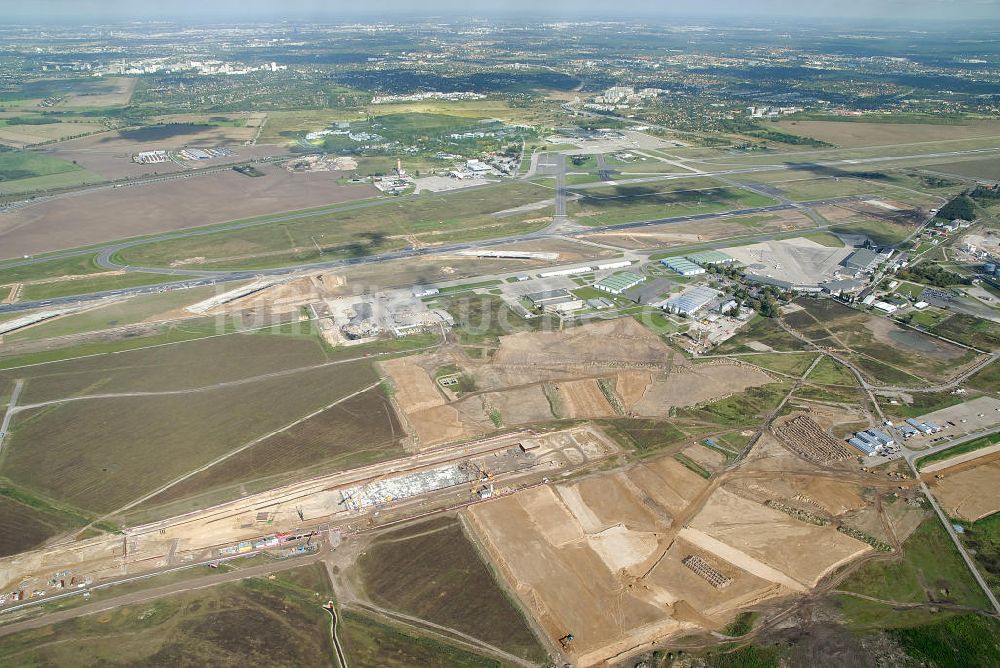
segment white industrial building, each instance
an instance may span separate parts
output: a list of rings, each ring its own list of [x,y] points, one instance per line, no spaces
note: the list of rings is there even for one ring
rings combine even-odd
[[[687,289],[678,295],[653,305],[671,313],[690,316],[696,313],[721,295],[720,291],[704,286],[697,286]]]

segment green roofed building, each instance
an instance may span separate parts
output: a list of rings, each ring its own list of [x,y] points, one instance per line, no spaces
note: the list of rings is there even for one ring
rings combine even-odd
[[[685,257],[690,261],[699,265],[715,265],[731,263],[735,261],[734,258],[722,252],[714,250],[708,250],[690,254]]]
[[[706,269],[682,257],[676,256],[664,259],[660,261],[662,265],[683,276],[692,276],[706,273]]]
[[[594,286],[598,290],[617,295],[621,294],[625,291],[643,282],[646,279],[641,275],[627,271],[617,272],[595,283]]]

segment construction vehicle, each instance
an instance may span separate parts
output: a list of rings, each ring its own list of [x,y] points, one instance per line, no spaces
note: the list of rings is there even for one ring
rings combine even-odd
[[[574,639],[574,634],[570,633],[560,638],[559,637],[559,642],[563,649],[569,649]]]

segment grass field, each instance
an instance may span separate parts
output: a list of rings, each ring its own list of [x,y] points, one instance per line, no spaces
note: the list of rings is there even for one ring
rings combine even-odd
[[[6,182],[35,177],[41,177],[82,170],[82,168],[72,163],[29,151],[0,151],[0,193],[5,191]]]
[[[843,147],[867,147],[897,144],[914,144],[976,138],[987,138],[1000,139],[1000,123],[993,120],[971,120],[952,124],[898,123],[865,122],[861,120],[840,121],[836,120],[783,120],[772,125],[784,132],[810,137]]]
[[[690,436],[675,424],[663,421],[640,419],[618,419],[599,421],[601,428],[620,443],[634,450],[639,457],[661,454],[664,450],[674,446],[685,445],[691,440]]]
[[[276,435],[173,487],[139,506],[129,514],[130,522],[147,521],[151,518],[170,516],[314,476],[358,467],[406,455],[398,440],[405,435],[391,406],[380,389],[376,388],[352,398],[280,434]]]
[[[790,385],[788,381],[772,383],[759,387],[751,388],[742,393],[713,402],[699,408],[681,409],[677,410],[677,416],[723,427],[745,427],[756,426],[759,422],[759,417],[776,407],[788,392]]]
[[[576,191],[582,198],[567,203],[567,214],[580,224],[597,226],[686,215],[773,204],[774,200],[742,189],[726,186],[705,177],[654,184],[610,186]]]
[[[998,387],[1000,387],[1000,364],[994,362],[981,371],[971,377],[966,383],[969,387],[983,391],[992,392],[996,392]]]
[[[948,391],[942,392],[913,392],[907,393],[910,403],[900,402],[891,405],[887,399],[881,398],[880,403],[887,414],[905,417],[915,417],[964,402],[972,399],[975,395],[956,395]]]
[[[16,368],[92,356],[113,354],[127,351],[152,348],[203,339],[222,334],[231,334],[235,332],[231,322],[227,320],[221,323],[214,317],[203,317],[190,320],[153,325],[141,335],[125,334],[106,338],[102,336],[84,341],[49,340],[43,348],[25,352],[10,348],[0,349],[0,370]]]
[[[167,282],[179,280],[177,276],[135,272],[133,273],[102,275],[98,274],[90,278],[48,282],[26,285],[22,289],[21,298],[25,300],[41,300],[64,296],[92,293]]]
[[[155,241],[123,250],[116,258],[125,263],[137,266],[164,266],[177,259],[205,257],[204,267],[281,265],[292,262],[362,256],[406,247],[415,239],[421,243],[506,236],[506,226],[517,225],[533,219],[545,218],[539,225],[551,222],[538,211],[514,212],[500,216],[491,215],[524,205],[535,204],[550,197],[552,193],[528,183],[507,183],[499,185],[441,194],[426,194],[409,198],[387,200],[371,206],[308,216],[287,222],[164,241]],[[317,245],[324,249],[321,257],[316,250]]]
[[[975,178],[994,180],[1000,180],[1000,162],[993,158],[959,161],[927,165],[922,168],[928,171],[939,172]]]
[[[897,561],[867,563],[840,585],[840,589],[859,593],[889,601],[908,602],[950,602],[984,609],[989,605],[987,599],[971,575],[937,517],[927,517],[903,545],[902,557]]]
[[[799,354],[763,354],[746,356],[740,359],[751,364],[781,373],[799,377],[805,372],[816,358],[816,354],[807,352]]]
[[[382,534],[367,549],[356,565],[364,590],[373,602],[471,635],[512,653],[536,662],[545,662],[546,654],[534,636],[522,615],[494,581],[493,576],[463,532],[459,521],[449,518],[439,518]]]
[[[1000,349],[1000,325],[991,321],[960,313],[956,313],[931,328],[932,333],[984,350],[995,351]]]
[[[896,244],[904,240],[914,231],[915,227],[911,225],[901,224],[873,218],[858,214],[848,221],[833,223],[830,228],[830,232],[856,235],[861,234],[867,235],[874,243],[881,245],[891,245]]]
[[[975,354],[915,331],[901,328],[890,321],[848,308],[832,300],[803,299],[798,302],[805,309],[786,316],[785,322],[819,345],[831,345],[850,351],[848,355],[874,382],[889,383],[920,384],[949,378],[957,367],[972,360]]]
[[[830,385],[842,385],[857,386],[857,380],[854,374],[847,368],[828,357],[824,357],[810,373],[808,380],[815,383]]]
[[[873,194],[877,195],[882,189],[874,183],[862,179],[848,178],[821,177],[805,179],[800,178],[774,183],[788,198],[794,201],[804,201],[817,200],[836,197]]]
[[[105,270],[98,267],[92,255],[81,255],[66,258],[44,261],[18,267],[0,268],[0,284],[7,284],[73,275],[82,275],[98,273]]]
[[[126,300],[68,315],[13,333],[5,335],[5,341],[10,342],[33,340],[91,332],[138,323],[161,316],[166,316],[169,312],[200,301],[216,294],[216,285],[186,290],[181,290],[137,296]],[[184,314],[172,313],[171,317],[182,315],[191,315],[193,320],[198,319],[192,314]]]
[[[107,512],[259,436],[291,422],[373,382],[376,377],[367,360],[317,368],[295,373],[274,375],[222,387],[216,385],[324,361],[326,357],[317,340],[263,335],[247,335],[216,338],[163,348],[35,367],[33,376],[20,371],[18,377],[27,377],[22,404],[84,394],[180,391],[174,394],[126,396],[61,403],[27,410],[16,417],[0,461],[0,472],[34,494],[64,502],[86,511]],[[191,393],[193,386],[206,389]]]
[[[500,663],[434,639],[417,635],[410,631],[391,626],[355,612],[348,611],[343,613],[343,620],[338,632],[350,666],[354,668],[409,668],[418,666],[429,668],[501,668]]]
[[[722,343],[714,352],[722,354],[754,352],[753,348],[747,346],[747,343],[756,341],[777,351],[788,352],[802,350],[804,346],[802,342],[786,332],[772,319],[756,316],[749,325],[727,341]]]
[[[128,665],[221,666],[265,665],[270,666],[337,666],[329,630],[330,618],[318,602],[330,597],[323,567],[317,564],[277,574],[272,579],[253,578],[234,584],[224,584],[86,616],[8,636],[0,644],[0,664],[9,666],[78,665],[127,665],[121,661],[127,656]]]
[[[918,665],[946,668],[963,668],[967,666],[996,666],[1000,655],[1000,620],[968,614],[948,617],[934,623],[917,627],[892,629],[888,633]]]
[[[1000,513],[996,513],[966,526],[961,538],[979,565],[981,571],[994,593],[1000,595]]]

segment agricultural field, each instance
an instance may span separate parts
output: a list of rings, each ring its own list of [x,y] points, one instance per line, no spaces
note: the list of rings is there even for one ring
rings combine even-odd
[[[53,183],[59,178],[65,178],[69,182],[84,182],[88,178],[100,180],[97,175],[89,174],[75,164],[33,152],[25,151],[6,150],[0,152],[0,196],[23,192],[31,188],[25,184],[39,183],[41,179],[51,178]]]
[[[534,636],[521,612],[495,582],[494,577],[464,533],[459,520],[442,518],[381,534],[366,548],[356,567],[360,588],[373,603],[462,632],[531,661],[545,662],[546,653]]]
[[[360,467],[403,456],[405,452],[399,443],[405,434],[391,406],[379,387],[348,399],[281,433],[266,439],[219,464],[211,467],[162,492],[129,513],[131,522],[157,517],[174,515],[311,477]]]
[[[107,127],[93,119],[48,115],[31,116],[13,112],[2,112],[0,116],[0,143],[18,150],[33,146],[106,131]]]
[[[79,516],[59,511],[38,500],[19,493],[8,487],[0,487],[0,556],[12,555],[36,547],[48,539],[61,533],[83,526],[87,521]]]
[[[125,657],[144,665],[202,665],[337,666],[329,629],[330,615],[320,607],[321,594],[329,595],[329,585],[321,565],[305,566],[266,578],[252,578],[237,583],[219,585],[117,608],[9,635],[0,644],[0,663],[7,665],[96,665],[114,663]]]
[[[317,340],[261,335],[236,335],[106,357],[94,357],[33,368],[34,376],[19,372],[17,377],[27,377],[20,405],[27,407],[15,418],[0,461],[0,472],[21,488],[91,512],[108,512],[260,436],[290,423],[374,382],[375,376],[368,361],[323,366],[325,355]],[[167,458],[141,454],[170,452]],[[83,394],[97,397],[65,401]],[[216,360],[214,365],[203,364],[208,357]]]
[[[567,202],[567,215],[580,224],[596,226],[720,211],[773,204],[774,200],[767,197],[729,186],[704,178],[695,178],[659,184],[624,185],[595,188],[570,192],[580,197]]]
[[[163,266],[180,261],[189,265],[194,257],[198,267],[243,266],[241,260],[260,256],[266,264],[285,264],[289,262],[359,256],[400,248],[410,244],[433,245],[443,238],[452,241],[462,238],[478,238],[485,232],[487,236],[505,236],[505,227],[534,220],[534,228],[542,227],[551,220],[536,210],[518,211],[517,207],[536,204],[551,197],[546,191],[528,183],[511,183],[454,193],[432,194],[382,202],[374,206],[346,207],[340,211],[302,216],[282,223],[133,246],[118,254],[117,259],[132,265]],[[321,257],[317,255],[316,243],[325,249]]]

